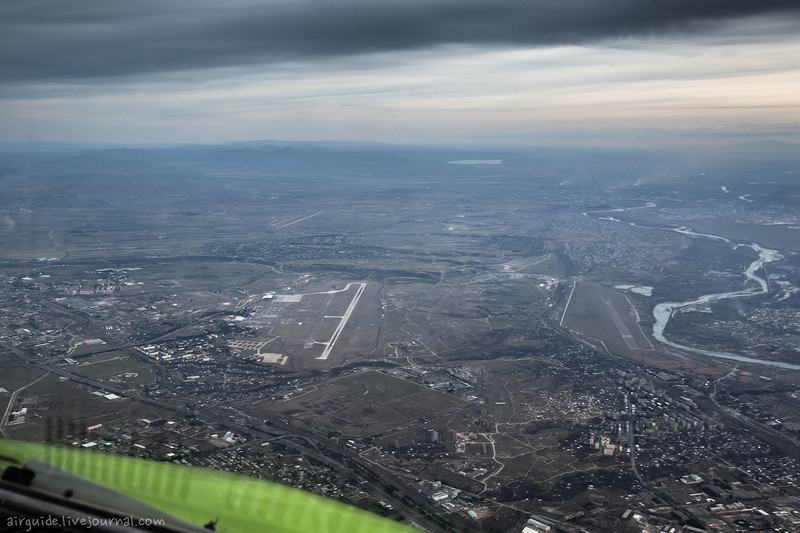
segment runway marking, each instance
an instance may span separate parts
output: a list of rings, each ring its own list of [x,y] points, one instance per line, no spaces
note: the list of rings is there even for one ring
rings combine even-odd
[[[280,228],[285,228],[292,225],[303,221],[324,213],[324,211],[320,211],[304,217],[303,217],[285,224],[278,226]],[[273,224],[273,226],[277,225],[278,224]]]
[[[601,292],[600,295],[602,301],[605,306],[608,313],[626,344],[629,349],[638,350],[639,347],[631,333],[606,293]]]
[[[365,283],[357,283],[359,286],[344,315],[342,316],[338,325],[330,339],[326,344],[326,346],[321,355],[321,356],[316,359],[322,360],[326,360],[331,352],[339,336],[349,319],[367,284]],[[356,284],[356,283],[349,283],[345,288],[346,291],[349,287]]]

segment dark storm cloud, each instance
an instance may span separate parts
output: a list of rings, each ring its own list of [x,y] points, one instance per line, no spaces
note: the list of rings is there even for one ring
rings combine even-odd
[[[364,53],[416,49],[444,44],[503,45],[537,45],[586,42],[600,39],[658,34],[672,31],[693,33],[715,31],[719,24],[738,18],[779,13],[797,23],[799,13],[796,0],[537,0],[289,0],[256,2],[73,0],[5,0],[0,3],[0,81],[93,78],[253,64]]]

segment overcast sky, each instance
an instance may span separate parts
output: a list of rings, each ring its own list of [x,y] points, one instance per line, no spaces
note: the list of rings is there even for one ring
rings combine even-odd
[[[302,140],[348,140],[417,143],[691,144],[718,144],[758,138],[800,142],[800,9],[797,0],[230,0],[123,0],[3,0],[0,4],[0,140],[27,141],[211,142],[265,139]]]

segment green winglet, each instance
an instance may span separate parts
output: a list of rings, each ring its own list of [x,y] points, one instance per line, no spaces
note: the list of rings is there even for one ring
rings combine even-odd
[[[395,533],[409,533],[417,530],[350,506],[296,489],[239,475],[202,468],[163,463],[90,451],[0,439],[0,472],[11,466],[21,467],[30,459],[42,461],[104,486],[198,526],[215,522],[215,530],[223,533],[254,532],[287,533]]]

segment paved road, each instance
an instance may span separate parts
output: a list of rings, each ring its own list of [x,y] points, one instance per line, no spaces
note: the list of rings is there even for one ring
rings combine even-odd
[[[9,438],[5,431],[6,426],[18,394],[27,388],[34,385],[46,377],[50,372],[46,372],[35,380],[19,388],[12,393],[2,419],[0,422],[0,433],[4,436],[2,437]]]

